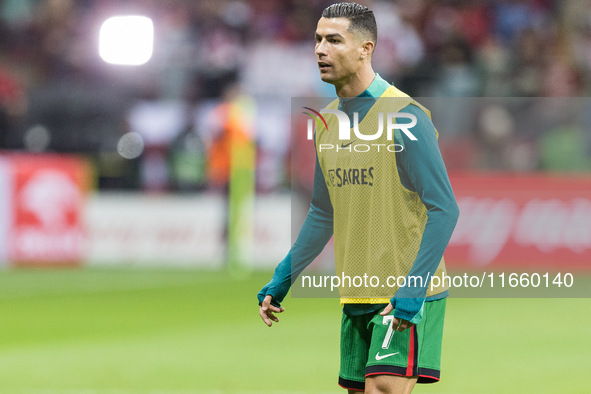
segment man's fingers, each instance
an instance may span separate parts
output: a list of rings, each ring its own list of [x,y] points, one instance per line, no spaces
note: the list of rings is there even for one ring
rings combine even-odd
[[[272,296],[270,295],[266,295],[264,299],[261,304],[261,308],[266,311],[271,305]]]
[[[395,331],[402,332],[407,329],[411,328],[414,324],[407,321],[408,320],[394,318],[392,322],[392,329]]]
[[[276,313],[282,313],[285,309],[283,307],[279,308],[272,305],[269,305],[268,308],[268,310]]]
[[[260,307],[259,309],[259,313],[263,321],[268,327],[272,326],[271,320],[269,318],[269,309],[270,303],[272,299],[272,296],[268,295],[267,295],[262,302]]]
[[[272,313],[281,313],[286,309],[282,307],[279,308],[271,304],[272,296],[268,294],[264,299],[260,306],[259,313],[262,319],[267,326],[272,327],[272,321],[277,322],[280,320]]]
[[[267,311],[271,311],[277,313],[281,313],[286,309],[282,307],[277,307],[271,304],[272,299],[272,295],[267,295],[264,299],[261,305],[262,310]]]
[[[390,302],[380,314],[381,316],[385,316],[389,314],[393,309],[393,307],[391,303]]]
[[[259,311],[260,316],[265,324],[270,327],[272,326],[272,324],[268,317],[267,312],[262,310],[264,309],[263,308],[262,305]]]
[[[392,330],[400,332],[402,332],[406,329],[410,328],[415,324],[413,324],[408,321],[403,319],[399,319],[394,317],[392,321]],[[392,303],[389,303],[380,314],[381,316],[385,316],[391,313],[394,309]]]
[[[265,311],[269,310],[276,313],[280,313],[286,310],[282,307],[279,308],[271,304],[272,299],[272,295],[267,295],[261,304],[261,308]]]

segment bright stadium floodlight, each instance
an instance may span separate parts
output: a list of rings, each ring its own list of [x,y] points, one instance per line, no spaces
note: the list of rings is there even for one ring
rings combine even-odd
[[[111,64],[126,65],[141,65],[147,63],[152,58],[154,38],[154,29],[152,19],[142,16],[116,16],[108,19],[102,24],[99,35],[99,53],[101,58],[106,62]]]

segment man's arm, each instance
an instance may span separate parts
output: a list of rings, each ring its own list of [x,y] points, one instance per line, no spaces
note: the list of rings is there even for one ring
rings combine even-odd
[[[269,319],[277,321],[272,312],[279,313],[283,311],[280,305],[290,288],[292,283],[305,268],[320,254],[332,236],[333,232],[333,210],[325,180],[319,164],[318,159],[316,159],[313,193],[312,201],[305,220],[301,228],[297,239],[288,254],[278,265],[270,282],[258,293],[257,297],[260,305],[260,315],[268,326],[272,324]]]
[[[452,234],[459,215],[459,210],[454,196],[446,169],[438,147],[435,129],[428,115],[415,105],[410,105],[400,112],[411,113],[417,117],[417,125],[411,130],[419,141],[412,141],[403,134],[404,151],[398,156],[401,180],[405,187],[416,192],[420,197],[428,212],[428,217],[418,253],[408,276],[419,276],[423,278],[424,287],[401,287],[390,301],[395,310],[396,325],[403,319],[410,323],[403,326],[403,328],[419,322],[422,317],[422,307],[425,300],[428,283],[427,279],[432,277],[438,266]]]

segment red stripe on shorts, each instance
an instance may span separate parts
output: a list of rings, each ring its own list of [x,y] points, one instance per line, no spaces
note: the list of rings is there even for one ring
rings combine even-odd
[[[415,345],[415,337],[414,339],[415,333],[413,327],[411,327],[410,330],[409,350],[408,357],[408,361],[406,373],[406,376],[413,376],[414,365],[415,353],[416,352]]]

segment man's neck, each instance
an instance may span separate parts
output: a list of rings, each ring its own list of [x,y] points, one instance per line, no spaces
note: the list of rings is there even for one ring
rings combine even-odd
[[[371,66],[362,69],[360,73],[356,74],[346,81],[339,85],[335,84],[336,93],[338,97],[342,98],[351,97],[355,97],[359,95],[369,88],[374,79],[376,75]]]

